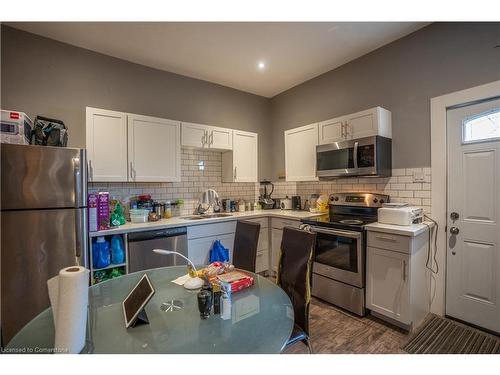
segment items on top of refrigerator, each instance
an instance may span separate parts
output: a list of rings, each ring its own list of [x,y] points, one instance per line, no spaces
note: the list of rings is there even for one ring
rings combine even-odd
[[[0,140],[2,143],[21,144],[27,145],[30,144],[31,135],[33,127],[33,121],[23,112],[1,110],[1,123]]]
[[[31,137],[31,143],[35,145],[48,146],[63,147],[67,147],[68,135],[67,128],[63,121],[42,116],[36,116]]]

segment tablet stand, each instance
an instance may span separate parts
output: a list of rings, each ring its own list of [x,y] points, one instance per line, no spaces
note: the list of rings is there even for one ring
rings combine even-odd
[[[143,308],[139,313],[135,319],[131,324],[130,327],[132,327],[132,328],[140,325],[149,324],[149,320],[146,313],[145,309]]]

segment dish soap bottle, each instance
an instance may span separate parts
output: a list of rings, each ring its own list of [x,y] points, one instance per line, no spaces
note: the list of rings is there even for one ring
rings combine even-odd
[[[125,254],[123,240],[121,235],[113,235],[111,239],[111,263],[116,264],[121,264],[125,262]]]

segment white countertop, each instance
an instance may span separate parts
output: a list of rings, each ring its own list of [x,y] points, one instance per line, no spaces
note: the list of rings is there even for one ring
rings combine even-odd
[[[138,223],[132,223],[128,222],[124,225],[118,227],[114,227],[108,230],[104,230],[95,232],[90,232],[90,237],[96,237],[100,236],[118,234],[150,230],[170,228],[185,226],[201,225],[236,220],[244,218],[273,217],[299,220],[305,218],[316,216],[324,215],[324,213],[313,213],[305,211],[284,210],[276,209],[270,210],[261,210],[231,213],[231,216],[224,217],[193,220],[189,220],[183,219],[183,216],[177,217],[173,217],[169,219],[162,219],[156,222]],[[190,217],[195,215],[186,215]]]
[[[430,221],[426,221],[422,224],[414,224],[407,226],[386,224],[376,223],[367,224],[365,227],[368,231],[382,232],[401,235],[414,237],[419,235],[429,230],[429,227],[433,227],[434,223]]]

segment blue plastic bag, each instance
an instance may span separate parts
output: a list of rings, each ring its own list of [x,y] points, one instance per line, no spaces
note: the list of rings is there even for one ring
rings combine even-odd
[[[210,263],[217,262],[229,262],[229,250],[223,246],[219,239],[214,242],[210,251],[210,255],[209,259]]]

